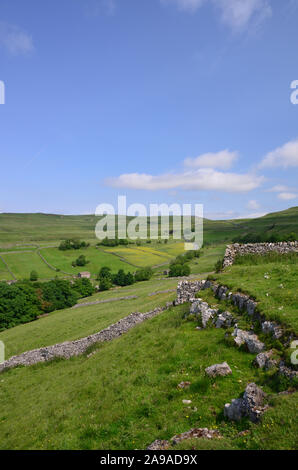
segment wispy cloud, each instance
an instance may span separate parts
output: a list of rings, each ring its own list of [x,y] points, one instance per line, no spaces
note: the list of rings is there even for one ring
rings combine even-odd
[[[248,201],[248,202],[246,207],[251,210],[256,210],[260,208],[260,204],[255,200],[252,200]]]
[[[266,192],[285,192],[289,190],[289,188],[287,186],[283,185],[276,185],[266,190]]]
[[[172,5],[170,4],[177,6],[180,10],[184,10],[190,12],[194,12],[206,1],[204,0],[161,0],[161,3],[167,5]]]
[[[298,167],[298,139],[292,141],[288,142],[282,146],[268,153],[261,162],[259,166],[261,168],[280,167],[284,168],[293,167]]]
[[[226,173],[217,171],[211,168],[202,168],[191,171],[186,171],[179,173],[172,173],[157,175],[143,174],[137,173],[123,174],[116,178],[111,178],[105,181],[107,184],[114,187],[155,191],[158,190],[167,190],[180,188],[186,190],[197,190],[235,192],[248,192],[260,186],[264,179],[262,176],[256,176],[251,174]]]
[[[280,193],[278,196],[279,199],[287,201],[290,200],[296,199],[298,196],[298,194],[293,193],[283,192],[284,193]]]
[[[259,24],[272,15],[272,11],[269,0],[212,0],[215,5],[221,12],[221,20],[234,30],[240,31],[244,29],[252,23]]]
[[[248,27],[252,23],[259,24],[272,15],[272,9],[270,3],[271,0],[160,0],[162,4],[174,5],[180,9],[194,14],[202,5],[211,5],[215,7],[215,11],[219,13],[219,17],[222,22],[234,30],[240,31]]]
[[[17,26],[9,24],[5,22],[1,21],[0,24],[0,46],[6,49],[10,54],[14,55],[23,54],[27,54],[33,51],[34,47],[33,43],[32,36]]]
[[[216,153],[209,153],[203,154],[195,158],[188,158],[184,161],[185,167],[200,168],[212,168],[225,169],[229,169],[238,157],[238,152],[231,152],[228,150],[224,150]]]

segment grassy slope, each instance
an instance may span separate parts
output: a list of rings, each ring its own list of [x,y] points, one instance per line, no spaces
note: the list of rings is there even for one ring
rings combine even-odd
[[[55,277],[58,273],[48,267],[41,259],[36,252],[23,252],[19,253],[10,253],[1,255],[17,279],[29,278],[31,270],[36,270],[40,278],[48,279]]]
[[[98,218],[93,215],[71,216],[44,214],[6,214],[0,214],[0,245],[4,244],[8,245],[17,241],[19,242],[42,241],[51,240],[56,242],[64,238],[70,238],[77,237],[90,240],[95,240],[94,230]],[[275,230],[282,233],[287,233],[293,231],[298,233],[298,207],[294,207],[281,212],[269,214],[263,217],[256,219],[235,220],[227,221],[213,221],[204,219],[204,237],[205,241],[214,242],[225,242],[230,240],[239,233],[243,234],[248,231],[257,232],[269,232]]]
[[[82,271],[89,271],[93,276],[97,276],[101,267],[106,266],[110,267],[113,272],[123,269],[125,271],[133,271],[134,268],[116,256],[114,256],[94,246],[89,247],[84,249],[76,250],[62,251],[57,248],[42,248],[41,253],[48,262],[57,268],[69,273],[76,274]],[[72,261],[76,260],[80,255],[84,255],[89,263],[83,267],[72,267]]]
[[[241,289],[244,292],[256,298],[259,302],[259,308],[268,318],[288,325],[296,331],[298,331],[298,293],[297,289],[298,279],[298,257],[290,263],[268,263],[252,265],[235,265],[225,269],[223,273],[214,276],[217,280],[226,285],[233,291]]]
[[[266,416],[263,427],[244,422],[236,424],[225,422],[222,413],[224,404],[243,392],[246,383],[257,379],[262,374],[251,367],[252,355],[227,346],[223,342],[224,330],[213,330],[196,331],[193,323],[182,320],[186,305],[164,313],[136,327],[125,335],[109,343],[102,344],[92,357],[83,356],[66,361],[60,361],[7,371],[1,376],[0,393],[1,438],[0,445],[1,449],[131,449],[144,448],[156,438],[167,439],[192,427],[202,427],[217,428],[224,437],[224,441],[196,442],[201,447],[216,448],[220,445],[224,448],[295,448],[296,438],[293,406],[297,405],[297,396],[283,397],[284,406],[274,406]],[[233,370],[233,374],[223,379],[210,380],[205,377],[204,367],[227,360]],[[189,390],[179,391],[176,385],[183,380],[188,380],[193,384]],[[251,429],[250,437],[237,438],[238,432],[245,429]],[[182,399],[192,399],[191,408],[182,403]]]
[[[173,288],[177,286],[177,281],[171,280],[162,281],[154,280],[156,281],[145,282],[128,287],[97,294],[86,299],[82,299],[82,302],[100,300],[132,295],[138,295],[137,299],[119,301],[108,304],[99,304],[72,309],[67,309],[54,312],[33,322],[18,326],[0,333],[0,340],[5,343],[6,353],[6,358],[24,351],[65,341],[77,339],[99,331],[133,312],[137,311],[146,312],[175,298],[175,293],[165,293],[154,296],[148,296],[149,293]]]

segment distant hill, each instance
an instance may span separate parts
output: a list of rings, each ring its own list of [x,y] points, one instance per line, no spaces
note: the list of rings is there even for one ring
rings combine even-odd
[[[0,216],[0,244],[14,243],[19,242],[28,243],[36,241],[55,241],[67,238],[78,238],[95,241],[95,227],[99,218],[94,215],[63,215],[36,213],[34,214],[10,213],[2,213]],[[272,213],[262,217],[254,219],[228,220],[215,221],[204,219],[204,240],[211,243],[226,242],[230,241],[239,234],[244,235],[247,233],[287,233],[294,232],[298,234],[298,206],[279,212]]]

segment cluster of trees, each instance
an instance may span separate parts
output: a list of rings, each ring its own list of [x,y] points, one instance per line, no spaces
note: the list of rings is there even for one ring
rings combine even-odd
[[[195,258],[199,258],[200,254],[200,250],[190,250],[185,253],[179,255],[170,263],[169,277],[189,276],[187,275],[189,275],[191,271],[190,267],[188,263],[193,259]]]
[[[117,273],[113,274],[110,268],[106,267],[102,267],[100,271],[98,276],[99,284],[99,291],[109,290],[113,285],[122,286],[132,285],[133,283],[148,280],[152,277],[153,273],[152,269],[150,267],[137,270],[133,275],[131,272],[125,273],[123,269],[119,269]]]
[[[84,255],[80,255],[77,259],[72,262],[72,266],[74,267],[79,266],[84,266],[90,262],[88,261],[87,261],[85,256]]]
[[[130,242],[126,239],[118,239],[117,237],[113,239],[106,237],[98,243],[97,242],[97,246],[101,246],[114,247],[121,245],[128,245],[129,243]]]
[[[71,307],[76,304],[79,298],[85,297],[93,294],[95,290],[89,279],[78,279],[74,282],[67,280],[56,279],[46,282],[37,282],[32,284],[28,281],[22,281],[9,285],[4,282],[0,282],[0,331],[17,325],[35,320],[39,315],[57,310]]]
[[[291,241],[298,241],[298,236],[297,234],[293,232],[289,234],[284,234],[276,233],[277,232],[270,234],[263,233],[259,234],[253,233],[249,233],[242,236],[237,236],[233,239],[233,243],[240,243],[244,244],[251,243],[273,243]]]
[[[76,250],[83,248],[87,248],[90,244],[85,242],[86,241],[81,241],[78,239],[68,239],[61,241],[61,242],[58,249],[63,251],[75,249]]]

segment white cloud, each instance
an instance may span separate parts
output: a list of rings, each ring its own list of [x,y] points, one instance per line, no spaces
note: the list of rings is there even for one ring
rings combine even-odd
[[[247,27],[252,21],[258,24],[268,17],[272,14],[270,3],[271,0],[159,0],[164,4],[174,4],[180,9],[193,13],[199,9],[203,4],[207,4],[215,6],[216,10],[220,12],[220,20],[230,27],[235,30],[241,30]]]
[[[209,153],[203,154],[195,158],[188,158],[184,161],[185,167],[200,168],[212,168],[227,169],[231,167],[234,162],[238,157],[238,152],[231,152],[227,150],[225,150],[215,153]]]
[[[161,0],[161,3],[166,4],[172,4],[176,5],[179,9],[192,12],[196,11],[204,2],[206,0]]]
[[[260,168],[271,167],[281,167],[285,168],[292,167],[298,167],[298,139],[288,142],[282,146],[270,152],[266,155],[262,161],[259,166]]]
[[[256,176],[252,174],[247,174],[225,173],[214,170],[210,168],[198,169],[175,174],[171,173],[154,176],[154,175],[134,173],[121,175],[117,178],[111,178],[105,181],[108,185],[116,187],[125,188],[147,190],[155,191],[156,190],[168,190],[180,188],[186,190],[206,190],[230,192],[247,192],[260,186],[264,179],[262,176]]]
[[[247,206],[246,206],[248,209],[255,210],[259,209],[260,207],[259,203],[255,200],[250,200],[247,204]]]
[[[31,53],[34,49],[32,37],[29,34],[22,30],[17,26],[8,24],[1,21],[0,24],[0,46],[4,47],[9,53],[13,55]]]
[[[295,199],[298,197],[298,194],[293,193],[289,193],[285,192],[284,193],[280,193],[278,196],[278,198],[282,200],[287,200],[285,201]]]
[[[272,12],[270,5],[269,0],[213,0],[213,3],[220,9],[221,13],[221,18],[223,22],[235,30],[241,30],[245,28],[252,22],[259,23],[270,16],[271,16]]]
[[[283,192],[288,191],[289,188],[287,186],[283,185],[277,185],[270,188],[265,191],[268,192]]]

